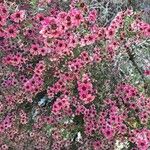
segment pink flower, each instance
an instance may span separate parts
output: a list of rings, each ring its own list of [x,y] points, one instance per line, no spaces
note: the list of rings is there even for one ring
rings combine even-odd
[[[138,146],[139,150],[148,150],[149,145],[150,146],[148,142],[149,141],[142,139],[144,140],[140,139],[138,141],[137,139],[136,145],[137,143],[137,148]]]
[[[40,61],[40,62],[36,64],[36,66],[34,70],[34,73],[38,75],[42,75],[46,68],[45,63],[44,61]]]
[[[86,35],[84,38],[86,45],[88,45],[93,44],[96,40],[97,37],[96,34],[89,34],[91,35]]]
[[[75,48],[77,46],[78,42],[77,38],[75,37],[70,37],[69,40],[68,47]]]
[[[95,141],[94,140],[93,145],[94,150],[100,150],[101,148],[102,143],[99,141]]]
[[[0,124],[0,133],[3,133],[5,130],[4,126],[2,125],[4,124]]]
[[[8,9],[7,11],[7,6],[1,3],[0,4],[0,13],[3,18],[8,18],[9,14]]]
[[[68,14],[65,12],[61,11],[57,16],[58,19],[61,23],[61,21],[64,22],[64,20],[67,16]]]
[[[64,29],[62,25],[59,21],[60,20],[53,18],[55,17],[49,17],[45,18],[42,22],[42,26],[43,25],[41,30],[40,33],[41,35],[42,33],[43,37],[54,38],[59,37],[63,32],[64,34],[64,30],[62,29]]]
[[[9,25],[7,29],[5,31],[7,35],[6,34],[7,38],[15,38],[17,36],[18,32],[19,32],[17,27],[13,25]]]
[[[72,22],[74,26],[79,26],[83,21],[84,23],[84,19],[81,11],[77,9],[73,9],[69,11],[69,15],[71,18],[71,22]]]
[[[84,103],[87,104],[92,102],[95,98],[95,96],[91,94],[86,95],[86,98],[83,98]]]
[[[5,144],[4,143],[1,147],[1,150],[8,150],[10,148]]]
[[[49,53],[49,49],[48,51],[49,48],[45,47],[43,47],[39,49],[38,54],[44,56],[48,53]]]
[[[37,20],[35,21],[39,21],[42,22],[44,19],[45,18],[43,13],[38,13],[35,18]]]
[[[110,27],[106,30],[106,38],[111,39],[113,39],[115,35],[115,30]]]
[[[112,139],[115,133],[113,129],[107,127],[104,129],[102,129],[102,132],[107,139]]]
[[[89,12],[88,19],[89,22],[95,22],[97,18],[97,11],[95,10],[93,10]]]
[[[22,22],[25,18],[25,10],[20,10],[14,13],[10,16],[11,20],[17,23]]]
[[[145,70],[144,73],[146,76],[150,76],[150,70]]]
[[[4,16],[0,16],[0,25],[2,26],[6,25],[6,19],[8,19]]]
[[[40,47],[39,44],[32,44],[30,49],[29,50],[32,55],[38,55],[40,51]]]

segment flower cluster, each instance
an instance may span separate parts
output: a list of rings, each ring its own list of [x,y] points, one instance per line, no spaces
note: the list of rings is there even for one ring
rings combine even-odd
[[[137,94],[137,89],[131,85],[126,83],[123,83],[121,84],[116,87],[116,91],[114,92],[116,92],[116,96],[120,98],[126,103],[128,103],[128,101],[133,100],[136,96],[138,93]]]
[[[91,149],[96,150],[113,150],[117,141],[125,142],[127,141],[129,149],[149,150],[150,144],[150,134],[149,130],[150,124],[149,120],[150,112],[150,104],[149,91],[131,80],[128,73],[128,77],[123,74],[120,79],[121,72],[118,62],[116,58],[123,54],[125,60],[127,55],[131,55],[128,61],[131,61],[146,83],[150,70],[140,71],[134,60],[134,54],[130,53],[129,49],[132,44],[139,43],[150,37],[150,25],[141,20],[139,14],[130,9],[120,11],[108,25],[104,26],[99,24],[98,19],[98,10],[91,8],[84,0],[72,0],[68,2],[49,0],[34,1],[30,2],[28,0],[21,3],[16,0],[14,3],[5,1],[0,3],[0,95],[0,149],[3,150],[16,149],[14,150],[30,149],[45,150],[50,149],[55,150],[70,149],[87,150]],[[65,3],[67,7],[62,8],[61,3]]]
[[[68,109],[70,104],[69,101],[68,97],[66,96],[63,97],[65,98],[61,98],[57,99],[53,105],[52,112],[55,114],[59,113],[60,111],[64,109]]]
[[[94,95],[94,91],[93,86],[87,74],[84,74],[81,81],[78,81],[78,86],[79,98],[86,104],[87,104],[93,101],[95,97]]]

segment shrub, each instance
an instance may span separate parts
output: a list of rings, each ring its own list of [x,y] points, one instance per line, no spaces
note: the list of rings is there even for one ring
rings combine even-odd
[[[2,150],[12,149],[17,150],[29,150],[33,149],[46,150],[50,149],[55,150],[76,150],[74,149],[83,150],[113,150],[117,149],[117,143],[122,143],[122,148],[131,149],[147,150],[150,146],[150,124],[149,120],[150,110],[150,97],[149,77],[150,73],[149,66],[149,49],[150,25],[142,20],[140,12],[127,9],[120,11],[116,15],[107,26],[101,25],[98,18],[99,12],[88,3],[82,1],[74,0],[67,2],[55,1],[39,1],[34,0],[20,3],[18,1],[13,3],[7,1],[0,4],[0,62],[1,66],[0,73],[1,84],[0,91],[0,145]]]

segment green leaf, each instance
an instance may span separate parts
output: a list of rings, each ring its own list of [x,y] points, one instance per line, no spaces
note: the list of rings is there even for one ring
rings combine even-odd
[[[31,0],[30,3],[32,6],[33,7],[35,8],[37,3],[37,0]]]

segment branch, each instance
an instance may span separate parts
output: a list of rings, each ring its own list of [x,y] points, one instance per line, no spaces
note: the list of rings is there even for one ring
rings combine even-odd
[[[136,58],[134,56],[133,49],[132,49],[128,47],[127,48],[127,53],[129,57],[129,59],[132,63],[135,68],[138,72],[142,78],[145,83],[145,78],[143,72],[137,64],[134,58]]]

